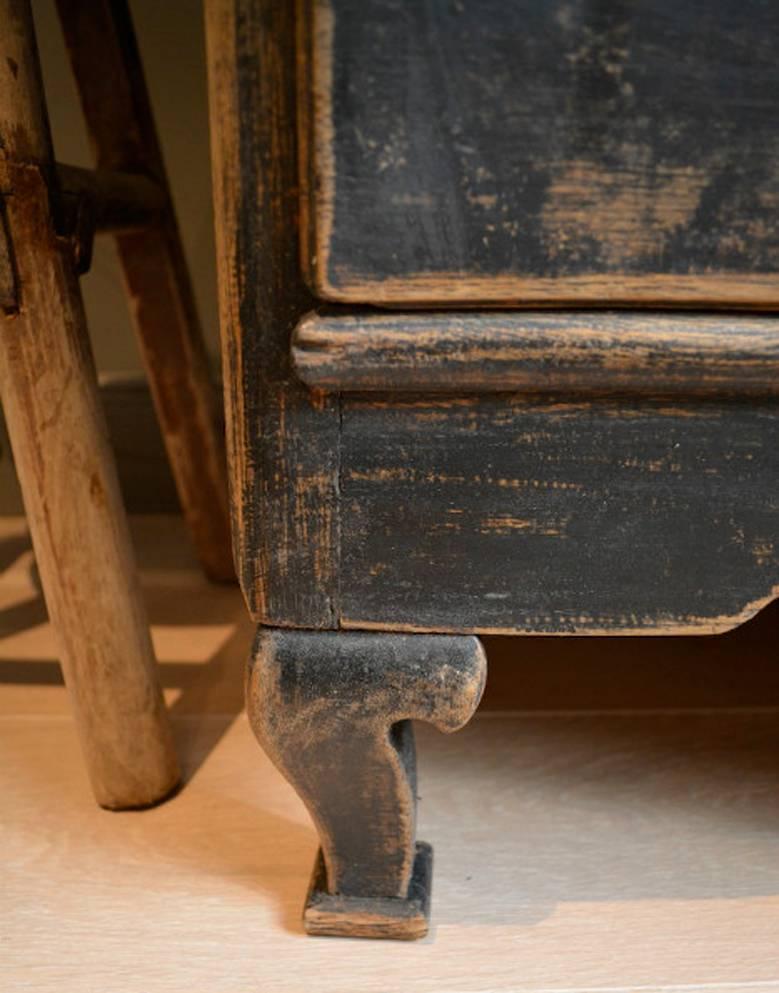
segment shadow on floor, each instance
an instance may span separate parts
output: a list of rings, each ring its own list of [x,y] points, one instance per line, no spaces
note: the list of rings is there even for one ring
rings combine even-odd
[[[159,663],[159,679],[164,690],[178,690],[177,695],[169,710],[174,722],[184,716],[188,717],[185,727],[176,728],[184,784],[190,780],[243,708],[243,675],[254,628],[248,617],[237,586],[209,584],[200,578],[192,562],[192,572],[183,571],[187,584],[184,588],[175,587],[175,575],[164,583],[157,581],[144,583],[143,591],[150,623],[153,628],[180,628],[190,647],[198,641],[198,629],[224,628],[228,633],[215,652],[205,660],[196,662],[164,658]],[[38,593],[0,609],[0,641],[48,623],[48,617],[34,560],[30,555],[24,578],[24,587]],[[20,659],[1,657],[0,662],[0,684],[39,687],[64,685],[61,668],[56,658]],[[151,564],[160,569],[181,567],[181,553],[169,538],[148,550],[143,532],[150,529],[148,523],[134,521],[134,531],[141,534],[144,565]],[[0,575],[32,551],[28,535],[13,535],[0,541]],[[204,715],[218,718],[199,721]]]

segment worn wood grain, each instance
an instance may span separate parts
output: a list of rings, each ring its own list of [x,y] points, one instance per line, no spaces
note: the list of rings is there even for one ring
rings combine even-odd
[[[337,626],[339,399],[312,395],[294,376],[289,355],[291,330],[313,302],[303,283],[298,262],[297,156],[295,122],[294,6],[266,0],[209,0],[206,7],[215,210],[227,428],[235,551],[242,587],[254,617],[273,624],[327,628]]]
[[[321,245],[295,233],[300,218],[323,218],[335,245],[339,201],[330,214],[318,139],[337,157],[344,136],[328,117],[321,94],[334,94],[352,124],[364,112],[394,141],[384,113],[403,95],[417,98],[404,107],[403,127],[420,126],[409,154],[437,155],[437,94],[448,90],[422,85],[414,72],[393,90],[391,72],[424,66],[432,50],[448,53],[454,24],[475,23],[475,8],[438,5],[387,7],[383,0],[300,3],[296,37],[291,7],[225,1],[212,7],[213,117],[224,319],[236,529],[248,599],[255,615],[280,626],[421,628],[556,632],[724,630],[768,602],[777,587],[773,483],[777,476],[773,321],[757,322],[759,345],[733,317],[670,316],[652,328],[650,317],[547,317],[583,328],[557,347],[543,314],[533,314],[534,347],[544,340],[546,381],[530,362],[520,381],[493,379],[483,401],[466,391],[484,388],[463,370],[450,387],[466,394],[429,399],[431,381],[417,352],[404,356],[410,379],[381,350],[362,380],[351,365],[339,381],[310,380],[316,388],[306,395],[290,379],[325,356],[300,347],[311,325],[304,323],[290,349],[290,329],[311,301],[301,285],[294,250],[322,266]],[[580,257],[538,258],[537,276],[560,287],[594,277],[605,287],[624,286],[624,278],[698,280],[703,270],[720,281],[775,279],[769,191],[775,162],[762,152],[770,122],[763,102],[737,112],[737,99],[722,99],[722,168],[689,215],[663,232],[661,273],[612,253],[610,222],[622,209],[657,227],[658,213],[644,217],[641,198],[597,203],[606,230],[603,239],[583,239]],[[597,65],[605,58],[598,45],[630,22],[630,73],[642,67],[666,121],[689,125],[683,141],[651,130],[646,170],[623,171],[628,183],[648,183],[662,207],[662,153],[686,176],[685,150],[696,149],[699,104],[677,106],[667,84],[687,20],[668,8],[668,46],[649,58],[656,17],[643,2],[633,12],[588,13],[576,2],[565,17],[559,4],[506,7],[489,2],[480,12],[462,78],[463,113],[483,110],[491,60],[564,34],[563,55],[591,31]],[[560,99],[559,66],[533,48],[530,116],[513,118],[511,100],[490,103],[500,134],[522,122],[542,149],[547,132],[590,147],[620,174],[616,129],[603,131],[605,107],[622,119],[602,93],[606,82],[584,55],[584,75],[563,79],[564,87],[582,86],[582,127],[536,126],[539,104]],[[733,60],[761,15],[769,26],[774,15],[750,1],[738,9],[721,0],[700,37],[725,48],[721,29],[735,32],[731,55],[696,47],[690,71],[710,80],[714,55],[742,97],[774,78],[762,41],[750,62]],[[360,235],[376,239],[382,217],[393,218],[393,188],[371,190],[371,206],[360,202],[363,167],[399,184],[408,178],[405,164],[380,158],[368,140],[366,153],[348,157],[356,176],[347,210],[360,210]],[[724,222],[740,224],[733,199],[769,226],[723,262],[710,240]],[[373,328],[447,318],[366,314],[339,318]],[[605,323],[613,319],[634,348],[616,347],[607,372]],[[346,397],[340,390],[416,388],[423,396]],[[300,149],[294,139],[295,37],[299,90],[314,97],[302,103]],[[376,303],[392,279],[408,277],[379,256]],[[392,236],[378,240],[402,270],[408,242]],[[533,27],[558,18],[547,40],[515,23],[526,7]],[[361,266],[372,258],[358,237],[340,245]],[[500,195],[530,194],[514,188],[511,171],[494,175]],[[755,171],[741,174],[732,155],[737,136]],[[652,347],[675,332],[682,341],[673,359]],[[474,349],[486,346],[468,319],[458,314],[452,325],[469,328]],[[461,201],[441,182],[442,210]],[[305,187],[296,208],[296,154]],[[566,397],[580,383],[600,397]],[[530,381],[546,398],[517,395]],[[428,241],[458,246],[431,227]],[[613,397],[633,391],[646,398],[617,403]],[[371,85],[347,87],[361,72]],[[494,319],[509,325],[520,317],[502,313]],[[370,62],[383,30],[386,47]],[[491,45],[499,22],[504,45]],[[478,91],[480,99],[469,112],[466,99]],[[704,289],[707,304],[726,302]],[[625,237],[640,246],[642,230]]]
[[[87,201],[96,231],[114,231],[146,227],[157,222],[168,206],[166,192],[153,180],[143,174],[97,169],[93,170],[61,163],[56,163],[56,173],[59,196],[68,201]]]
[[[698,396],[724,395],[760,397],[779,396],[779,322],[776,318],[740,316],[668,315],[657,313],[444,312],[440,313],[344,314],[310,314],[298,325],[293,340],[292,354],[297,374],[311,388],[329,391],[442,391],[613,394],[640,394]]]
[[[367,896],[346,896],[328,891],[326,867],[321,849],[318,853],[304,909],[304,920],[306,932],[311,935],[343,937],[383,938],[399,940],[414,940],[425,936],[429,926],[431,900],[433,860],[431,846],[423,842],[416,842],[415,859],[407,893],[404,898]]]
[[[58,233],[71,241],[74,261],[80,274],[88,271],[91,264],[94,235],[99,232],[113,232],[143,229],[161,222],[168,208],[167,193],[146,175],[106,170],[93,170],[57,163],[56,168],[57,191],[54,196],[55,222]]]
[[[305,0],[306,20],[305,128],[304,191],[309,228],[303,260],[318,295],[332,300],[389,304],[554,302],[759,307],[779,304],[779,155],[779,68],[775,55],[779,8],[762,0],[714,0],[682,4],[668,0],[593,5],[582,0],[539,0],[417,3],[393,0]]]
[[[224,444],[216,426],[217,396],[212,383],[189,276],[131,20],[126,0],[59,0],[57,4],[98,168],[135,173],[150,177],[164,193],[166,204],[159,223],[140,231],[123,230],[116,237],[120,262],[131,303],[131,313],[182,506],[200,559],[207,573],[216,580],[230,580],[235,575],[232,563]]]
[[[322,880],[316,871],[305,920],[313,932],[378,937],[419,937],[428,929],[420,895],[409,892],[416,858],[429,859],[427,852],[418,853],[415,846],[416,764],[412,719],[430,721],[443,731],[455,731],[466,723],[478,705],[486,676],[486,660],[478,639],[465,637],[259,630],[247,677],[247,709],[252,726],[264,749],[301,796],[318,828],[326,872],[326,892],[344,902],[322,901]],[[429,866],[418,869],[429,876]]]
[[[18,308],[18,287],[13,256],[13,249],[5,217],[5,211],[3,203],[3,194],[0,190],[0,313],[13,313]]]
[[[341,475],[342,518],[341,619],[342,626],[516,633],[716,633],[744,621],[779,592],[779,518],[775,485],[779,474],[779,411],[775,402],[739,402],[713,398],[702,401],[551,397],[498,394],[489,396],[393,397],[354,396],[344,400]]]
[[[128,532],[102,413],[78,285],[67,247],[56,235],[48,196],[53,164],[30,10],[26,0],[0,0],[0,186],[19,285],[17,306],[0,324],[0,392],[49,613],[57,630],[61,661],[95,797],[106,808],[144,806],[163,798],[176,784],[179,774],[157,676],[146,616],[138,587]]]

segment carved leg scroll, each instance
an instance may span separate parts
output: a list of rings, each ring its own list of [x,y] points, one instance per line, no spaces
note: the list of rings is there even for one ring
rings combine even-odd
[[[456,731],[470,719],[481,697],[487,668],[482,647],[475,637],[271,630],[260,630],[247,676],[247,706],[253,729],[267,753],[303,799],[318,829],[321,846],[304,913],[305,930],[314,934],[412,939],[427,932],[433,851],[425,843],[415,843],[416,769],[412,719],[426,720],[444,731]]]

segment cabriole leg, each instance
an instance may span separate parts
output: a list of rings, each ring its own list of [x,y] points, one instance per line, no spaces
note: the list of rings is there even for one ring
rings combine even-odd
[[[432,864],[431,846],[415,841],[416,769],[412,719],[425,720],[448,732],[461,728],[473,714],[483,691],[486,665],[482,647],[475,637],[344,632],[318,632],[260,629],[247,676],[247,705],[252,726],[261,744],[304,801],[318,829],[321,845],[304,913],[305,928],[310,934],[416,939],[427,932]]]

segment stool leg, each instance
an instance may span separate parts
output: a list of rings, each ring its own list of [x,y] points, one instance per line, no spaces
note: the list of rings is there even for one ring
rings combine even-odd
[[[427,720],[445,732],[464,726],[477,706],[484,684],[486,666],[482,647],[475,637],[280,630],[260,630],[247,677],[247,706],[251,724],[264,749],[304,800],[320,834],[321,848],[304,914],[305,929],[311,934],[413,939],[427,932],[432,864],[431,846],[415,842],[416,764],[411,719]]]
[[[116,241],[133,321],[180,502],[201,564],[211,580],[234,581],[224,443],[217,427],[217,411],[221,400],[212,382],[194,298],[131,19],[126,0],[56,0],[98,167],[147,174],[166,192],[167,209],[157,223],[145,229],[117,234]]]
[[[161,799],[175,787],[179,774],[161,693],[144,609],[137,581],[124,511],[98,394],[79,290],[67,249],[55,238],[48,198],[47,172],[52,165],[31,16],[27,0],[0,0],[0,128],[0,184],[3,212],[0,231],[14,284],[2,294],[4,315],[0,324],[0,391],[48,610],[59,640],[62,667],[96,800],[105,808],[146,806]]]

